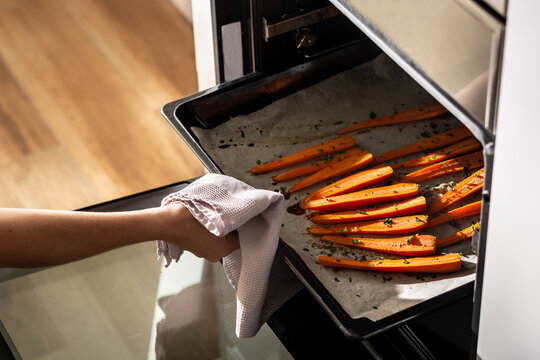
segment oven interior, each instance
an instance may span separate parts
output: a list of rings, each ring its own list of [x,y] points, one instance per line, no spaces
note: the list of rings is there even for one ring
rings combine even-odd
[[[225,172],[221,165],[213,157],[194,129],[213,129],[233,118],[255,112],[281,99],[358,65],[371,61],[382,53],[380,43],[372,41],[343,11],[343,6],[338,12],[334,6],[343,5],[344,1],[295,1],[260,2],[246,1],[235,11],[225,2],[216,3],[216,33],[220,82],[224,80],[223,70],[227,65],[223,56],[222,47],[221,26],[236,21],[241,22],[242,33],[244,76],[187,98],[167,104],[163,110],[163,114],[211,172]],[[367,339],[408,323],[413,319],[420,321],[427,316],[436,316],[438,309],[450,308],[455,304],[470,298],[474,291],[481,295],[481,281],[471,282],[376,322],[350,318],[326,291],[324,287],[303,264],[297,253],[282,242],[278,251],[291,265],[293,269],[307,284],[312,294],[344,333],[351,338]],[[482,278],[482,253],[485,246],[493,154],[494,135],[493,116],[485,122],[480,121],[450,95],[437,87],[437,82],[420,84],[446,106],[474,135],[483,146],[486,175],[484,190],[480,196],[483,202],[480,218],[483,225],[479,238],[479,253],[478,279]],[[464,316],[470,318],[468,311]]]

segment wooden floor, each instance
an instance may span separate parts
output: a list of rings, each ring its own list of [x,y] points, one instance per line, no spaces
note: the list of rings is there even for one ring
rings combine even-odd
[[[0,207],[75,209],[203,174],[202,165],[160,114],[161,105],[197,91],[192,28],[168,0],[0,0]],[[150,340],[161,274],[161,262],[156,261],[154,243],[145,243],[120,249],[91,258],[0,283],[0,318],[25,359],[93,359],[97,358],[144,359],[153,357],[153,344]],[[0,269],[0,281],[3,274],[11,270]],[[188,271],[184,271],[183,277],[190,279]]]
[[[145,190],[202,174],[204,168],[160,114],[161,105],[197,91],[192,29],[168,0],[0,0],[0,184],[0,206],[73,209]]]

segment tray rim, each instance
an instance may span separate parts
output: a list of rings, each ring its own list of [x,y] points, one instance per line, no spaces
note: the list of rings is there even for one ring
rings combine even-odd
[[[366,318],[354,319],[348,315],[334,298],[293,249],[280,239],[277,252],[277,256],[283,256],[286,262],[299,279],[340,329],[346,337],[358,340],[364,340],[386,331],[400,326],[408,321],[431,313],[443,307],[456,302],[474,293],[476,289],[476,281],[472,280],[465,284],[376,321],[372,321]],[[194,102],[247,86],[266,78],[285,76],[291,69],[304,70],[306,65],[302,64],[277,74],[269,75],[258,73],[252,73],[240,78],[175,101],[169,103],[163,106],[162,114],[170,124],[179,134],[210,172],[224,174],[220,168],[203,148],[197,137],[190,128],[195,125],[195,119],[188,119],[192,122],[181,120],[179,114]],[[482,195],[482,200],[488,206],[482,205],[481,222],[486,225],[481,228],[479,241],[480,255],[485,247],[489,202],[489,191],[491,184],[491,176],[493,165],[493,156],[494,136],[474,120],[464,121],[457,119],[472,131],[476,139],[483,145],[486,174],[485,185]],[[479,265],[482,260],[479,256],[476,272],[476,278],[482,278],[484,267]]]

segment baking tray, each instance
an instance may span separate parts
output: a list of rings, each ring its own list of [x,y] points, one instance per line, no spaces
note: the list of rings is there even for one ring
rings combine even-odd
[[[224,172],[204,147],[194,129],[213,129],[233,118],[260,110],[271,103],[355,66],[372,60],[381,52],[367,40],[361,43],[295,67],[281,73],[268,76],[253,74],[163,106],[163,114],[211,172]],[[474,286],[472,281],[405,309],[373,321],[367,318],[352,318],[321,282],[296,251],[281,240],[277,256],[282,256],[347,337],[364,339],[401,324],[411,319],[428,313],[471,294]],[[487,168],[491,159],[485,158]],[[484,129],[474,129],[479,132]]]

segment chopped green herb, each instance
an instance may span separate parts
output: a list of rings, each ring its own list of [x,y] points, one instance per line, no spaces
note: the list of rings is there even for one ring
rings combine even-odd
[[[387,224],[392,223],[392,218],[386,218],[383,222],[383,224],[389,226],[389,225]]]
[[[393,210],[398,210],[397,205],[397,203],[395,203],[391,206],[395,209]]]
[[[377,265],[382,264],[382,261],[379,261],[376,263]]]
[[[340,282],[340,280],[336,277],[333,279],[337,282]]]
[[[324,226],[323,224],[323,228],[327,229],[330,225],[329,224],[325,224]]]
[[[256,163],[259,165],[262,163],[261,160],[256,160]]]
[[[333,123],[335,124],[333,125],[338,125],[343,123],[343,121],[338,121]]]
[[[286,192],[287,191],[287,187],[282,186],[281,188],[280,186],[280,190],[283,192]]]
[[[323,149],[319,149],[316,151],[320,152],[324,152],[324,150]]]
[[[356,239],[353,239],[352,242],[354,244],[360,243],[360,240]]]
[[[411,243],[409,242],[413,239],[414,235],[412,235],[408,237],[407,236],[406,241],[407,243]]]
[[[357,213],[367,215],[367,212],[359,210],[357,210]]]
[[[349,278],[349,282],[352,282],[352,278],[350,276]]]
[[[363,261],[367,260],[366,256],[364,254],[361,258],[361,261]]]
[[[458,223],[454,220],[453,219],[449,221],[449,224],[454,227],[459,229],[459,227]]]
[[[405,264],[409,264],[410,263],[407,259],[403,259],[403,263]]]
[[[435,155],[434,155],[429,157],[426,159],[429,161],[431,161],[435,160],[439,157]]]
[[[331,201],[331,199],[327,197],[325,197],[323,198],[327,201]]]
[[[371,120],[372,119],[373,119],[377,117],[376,113],[372,111],[371,111],[369,115]]]
[[[420,134],[420,135],[425,138],[431,137],[430,136],[430,134],[425,131]]]
[[[418,222],[423,222],[417,217],[415,217],[415,221]]]

